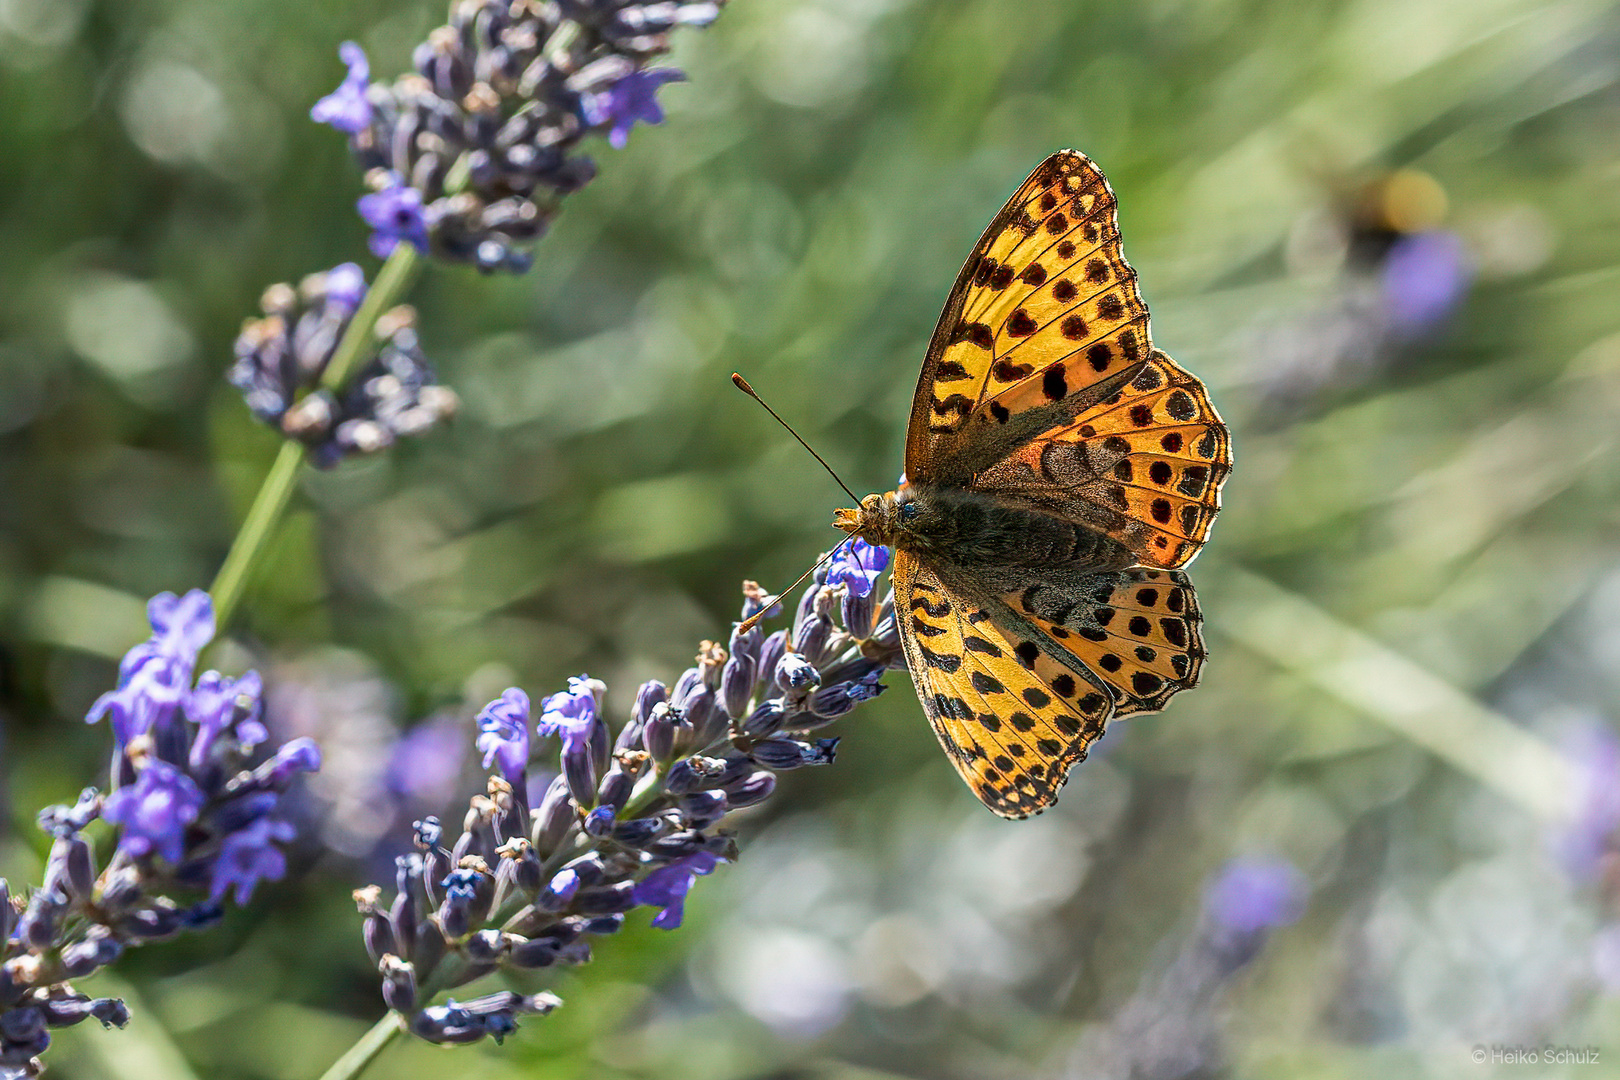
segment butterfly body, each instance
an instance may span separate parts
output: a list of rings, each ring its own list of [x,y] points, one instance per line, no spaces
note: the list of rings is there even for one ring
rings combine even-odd
[[[845,528],[872,543],[894,547],[923,559],[962,568],[1033,567],[1101,570],[1125,568],[1136,561],[1127,548],[1112,539],[1076,523],[1006,501],[971,488],[908,483],[896,491],[869,496]]]
[[[1195,684],[1204,656],[1196,597],[1182,567],[1195,557],[1207,536],[1231,462],[1229,436],[1201,382],[1152,346],[1146,307],[1121,252],[1113,192],[1097,167],[1081,154],[1063,150],[1044,161],[992,221],[959,274],[932,338],[914,398],[906,449],[907,483],[836,514],[837,528],[892,548],[896,622],[920,702],[945,751],[975,794],[997,814],[1016,819],[1044,810],[1110,719],[1161,709],[1172,695]]]

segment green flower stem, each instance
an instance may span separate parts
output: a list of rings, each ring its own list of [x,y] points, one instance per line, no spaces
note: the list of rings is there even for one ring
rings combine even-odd
[[[380,315],[396,304],[408,289],[419,268],[418,252],[411,244],[402,242],[397,244],[387,259],[346,330],[324,372],[321,382],[323,388],[335,392],[342,389],[356,370],[363,356],[368,356],[375,339],[375,325]]]
[[[405,1031],[404,1018],[397,1012],[389,1011],[358,1041],[322,1075],[321,1080],[353,1080],[361,1075],[391,1042]]]
[[[305,452],[303,444],[290,440],[284,443],[253,503],[209,591],[214,604],[217,627],[223,635],[292,498]],[[391,253],[347,328],[322,376],[322,388],[338,393],[374,346],[376,320],[405,294],[421,265],[414,246],[401,242]]]
[[[215,608],[216,625],[223,631],[228,625],[240,600],[252,570],[267,546],[269,540],[291,500],[305,452],[303,444],[290,440],[284,442],[241,527],[209,591]]]

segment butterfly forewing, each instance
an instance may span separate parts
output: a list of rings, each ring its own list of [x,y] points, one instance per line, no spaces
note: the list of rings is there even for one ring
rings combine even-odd
[[[1124,544],[1143,564],[1163,568],[1182,567],[1198,553],[1219,508],[1219,489],[1231,467],[1229,437],[1201,382],[1157,350],[1127,385],[1075,418],[1038,435],[976,475],[968,486],[1098,529]]]
[[[1006,607],[992,597],[974,598],[944,584],[939,575],[903,549],[896,556],[893,575],[896,608],[908,661],[920,702],[947,755],[974,793],[993,811],[1006,818],[1024,818],[1053,804],[1071,766],[1085,756],[1086,747],[1100,735],[1112,706],[1105,686],[1089,682],[1049,654],[1049,648],[1014,630]]]
[[[1100,171],[1083,155],[1065,150],[1044,161],[994,219],[960,273],[932,339],[914,400],[906,452],[907,475],[926,482],[961,482],[1039,430],[1069,417],[1114,391],[1138,369],[1151,350],[1147,312],[1120,247],[1114,195]]]

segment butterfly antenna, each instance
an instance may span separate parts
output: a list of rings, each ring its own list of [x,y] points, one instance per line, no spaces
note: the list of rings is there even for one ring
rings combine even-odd
[[[734,372],[731,379],[737,387],[757,402],[791,434],[826,470],[858,506],[861,500],[838,476],[821,456],[773,409],[766,403],[740,374]]]
[[[745,634],[761,621],[768,610],[786,594],[790,593],[806,580],[820,567],[832,558],[844,546],[845,540],[826,553],[792,584],[772,601],[768,601],[764,608],[738,625],[735,634]]]

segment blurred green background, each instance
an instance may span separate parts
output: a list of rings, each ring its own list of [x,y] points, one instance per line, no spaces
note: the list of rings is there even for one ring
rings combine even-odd
[[[553,986],[569,1004],[500,1047],[393,1049],[377,1074],[406,1077],[817,1078],[1082,1076],[1111,1019],[1190,940],[1207,875],[1238,853],[1281,853],[1311,878],[1309,911],[1183,1026],[1217,1033],[1191,1075],[1475,1077],[1474,1044],[1593,1044],[1620,1058],[1620,973],[1593,936],[1617,914],[1614,857],[1576,873],[1558,851],[1620,713],[1620,19],[1600,0],[1150,0],[736,0],[712,30],[680,37],[666,123],[600,155],[601,178],[567,204],[532,273],[516,280],[432,267],[414,293],[427,352],[465,404],[454,426],[308,480],[218,664],[264,670],[280,731],[320,735],[329,763],[310,791],[300,871],[213,932],[137,953],[84,989],[128,996],[137,1018],[126,1032],[63,1032],[48,1061],[61,1078],[313,1077],[381,1012],[347,893],[383,871],[412,815],[459,812],[478,784],[470,715],[508,684],[546,695],[582,670],[607,680],[617,718],[644,677],[672,678],[734,618],[743,575],[780,588],[834,538],[825,522],[844,496],[726,377],[740,369],[860,491],[893,485],[915,373],[947,288],[983,225],[1035,163],[1060,146],[1084,150],[1110,175],[1159,346],[1206,380],[1233,429],[1236,464],[1212,543],[1193,570],[1209,626],[1204,684],[1159,715],[1118,724],[1044,818],[1009,825],[978,807],[935,746],[906,680],[844,722],[837,765],[793,774],[744,827],[744,859],[699,885],[682,932],[633,927]],[[207,585],[277,447],[223,379],[234,334],[265,286],[362,256],[358,177],[340,137],[307,121],[307,107],[340,80],[336,43],[359,39],[383,76],[398,70],[444,9],[418,0],[0,0],[0,807],[0,876],[34,881],[45,849],[31,815],[98,779],[107,733],[81,720],[142,628],[147,595]]]

